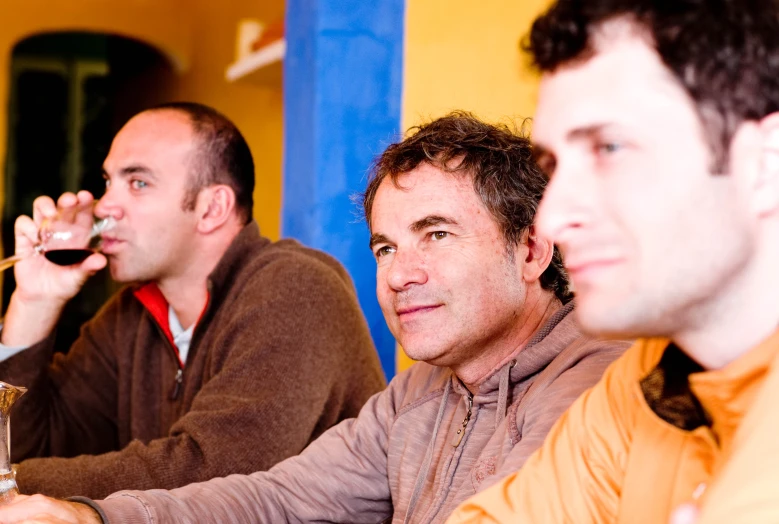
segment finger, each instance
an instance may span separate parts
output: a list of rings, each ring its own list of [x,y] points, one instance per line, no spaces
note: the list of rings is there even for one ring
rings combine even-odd
[[[3,523],[16,524],[72,524],[73,521],[64,520],[59,518],[44,514],[36,515],[32,517],[17,521],[2,521]]]
[[[80,267],[81,270],[93,274],[102,269],[107,265],[107,260],[105,256],[99,253],[95,253],[83,261]]]
[[[3,505],[0,511],[0,521],[4,524],[9,523],[38,522],[47,516],[52,516],[49,508],[49,504],[32,501],[28,499],[18,504],[15,500],[11,503]]]
[[[78,199],[79,205],[87,206],[92,204],[95,200],[93,195],[88,191],[84,190],[80,190],[76,195],[77,199]]]
[[[18,494],[13,497],[10,502],[7,503],[5,507],[16,504],[24,503],[30,496],[26,495]],[[0,508],[2,507],[1,505]]]
[[[69,503],[63,501],[59,501],[38,495],[33,495],[17,501],[15,496],[11,503],[0,506],[0,522],[5,523],[28,522],[64,522],[61,519],[69,517],[71,513]]]
[[[22,215],[17,218],[14,225],[14,234],[16,246],[17,248],[21,246],[30,247],[38,242],[38,227],[30,217]]]
[[[78,212],[76,221],[84,225],[84,227],[91,227],[94,220],[94,208],[95,200],[93,196],[89,191],[81,190],[76,194],[78,201]]]
[[[82,206],[77,195],[70,192],[66,192],[61,195],[57,201],[57,210],[60,221],[61,220],[69,222],[75,222],[77,218],[82,211]]]
[[[64,209],[70,208],[76,206],[80,203],[77,195],[71,192],[65,192],[58,198],[57,203],[57,207]]]
[[[57,208],[53,200],[47,196],[40,196],[33,201],[33,219],[36,224],[40,224],[43,219],[55,217],[57,213]]]

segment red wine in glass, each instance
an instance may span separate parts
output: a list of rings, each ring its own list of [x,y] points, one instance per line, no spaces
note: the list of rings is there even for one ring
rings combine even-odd
[[[81,263],[90,255],[100,249],[101,235],[106,231],[113,229],[116,224],[116,220],[110,216],[100,219],[92,215],[92,219],[80,220],[75,220],[71,214],[78,210],[69,210],[71,217],[60,212],[55,216],[43,220],[38,233],[39,239],[30,251],[24,254],[10,256],[0,261],[0,271],[6,270],[27,257],[42,254],[51,262],[61,266],[68,266]],[[89,204],[94,209],[94,202]]]
[[[66,266],[79,264],[92,254],[95,252],[89,249],[57,249],[43,252],[46,259],[55,264],[62,266]]]

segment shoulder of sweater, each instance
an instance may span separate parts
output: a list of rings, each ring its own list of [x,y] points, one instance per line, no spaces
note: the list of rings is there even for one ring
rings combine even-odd
[[[335,258],[322,251],[304,246],[294,239],[283,239],[278,241],[262,245],[251,251],[247,260],[242,266],[241,272],[254,273],[259,271],[271,269],[286,275],[297,273],[311,276],[324,275],[336,276],[340,279],[351,282],[345,269]]]
[[[410,367],[393,378],[387,388],[386,394],[392,395],[395,407],[396,416],[400,416],[421,406],[432,400],[440,399],[447,381],[451,380],[452,373],[450,369],[431,365],[424,362],[417,362]]]
[[[586,359],[592,357],[600,358],[607,357],[611,359],[615,359],[636,343],[632,340],[606,339],[582,334],[576,344],[572,344],[571,346],[575,353],[574,358],[578,360]]]
[[[657,338],[639,339],[628,345],[622,352],[609,366],[604,375],[604,381],[608,382],[611,387],[619,383],[621,387],[632,387],[631,383],[640,380],[645,376],[656,366],[668,344],[668,340]],[[615,341],[597,341],[601,342],[617,342]]]

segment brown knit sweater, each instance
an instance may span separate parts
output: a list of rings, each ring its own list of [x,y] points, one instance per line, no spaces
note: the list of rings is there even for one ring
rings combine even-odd
[[[333,258],[288,239],[274,243],[260,236],[256,223],[244,227],[209,278],[209,301],[195,329],[180,384],[175,380],[180,367],[177,351],[166,335],[167,306],[155,286],[124,288],[84,328],[68,354],[52,354],[53,336],[0,363],[0,379],[29,388],[12,413],[12,457],[18,464],[17,479],[21,492],[58,496],[85,495],[97,499],[121,489],[171,488],[220,476],[265,470],[286,457],[296,455],[312,440],[340,420],[354,416],[369,397],[383,388],[384,378],[351,283],[344,269]]]

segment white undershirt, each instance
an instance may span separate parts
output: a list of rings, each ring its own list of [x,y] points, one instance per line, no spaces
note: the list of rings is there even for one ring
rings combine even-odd
[[[169,304],[169,312],[168,316],[169,326],[173,338],[174,344],[177,349],[182,363],[186,363],[189,349],[195,324],[194,323],[186,330],[182,327],[172,307]]]

